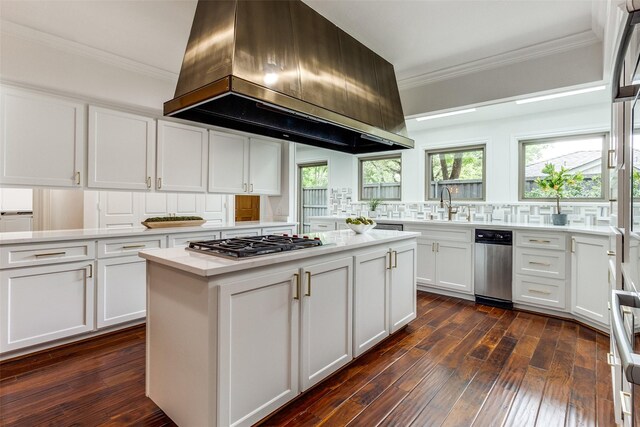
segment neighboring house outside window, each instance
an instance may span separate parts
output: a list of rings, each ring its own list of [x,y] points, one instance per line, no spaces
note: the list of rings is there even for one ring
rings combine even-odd
[[[459,200],[485,200],[485,177],[486,173],[485,160],[485,145],[478,145],[437,150],[430,150],[426,152],[426,174],[425,200],[439,200],[443,187],[448,187],[451,192],[452,199]]]
[[[565,193],[565,199],[582,200],[605,200],[608,189],[608,170],[605,166],[603,159],[608,147],[608,137],[606,133],[601,133],[552,138],[523,140],[519,144],[520,157],[519,172],[519,190],[520,200],[549,199],[549,195],[545,194],[534,181],[543,176],[542,170],[547,163],[552,163],[558,171],[562,166],[567,169],[569,174],[582,173],[584,179],[580,184],[569,189]]]
[[[361,158],[359,164],[359,200],[365,200],[377,199],[382,200],[401,200],[401,154]]]

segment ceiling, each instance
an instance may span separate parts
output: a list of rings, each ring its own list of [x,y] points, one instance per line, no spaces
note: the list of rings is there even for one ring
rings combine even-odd
[[[511,52],[585,33],[600,37],[597,16],[599,6],[607,0],[362,0],[354,1],[320,0],[304,0],[310,6],[394,64],[399,80]],[[82,0],[31,1],[17,0],[1,0],[0,5],[0,16],[5,20],[173,73],[179,72],[196,4],[194,0]]]

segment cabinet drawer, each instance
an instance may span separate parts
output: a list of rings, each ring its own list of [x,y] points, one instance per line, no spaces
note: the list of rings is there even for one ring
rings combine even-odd
[[[566,236],[564,232],[550,233],[526,232],[516,231],[516,245],[520,247],[560,250],[566,250]]]
[[[221,238],[232,238],[252,236],[259,236],[261,232],[261,229],[247,229],[227,230],[221,232]]]
[[[560,280],[527,276],[516,274],[514,288],[514,301],[527,304],[531,304],[561,309],[566,309],[565,303],[566,285],[564,280]]]
[[[98,241],[98,258],[102,258],[127,255],[134,255],[143,250],[166,247],[166,235],[157,235],[152,237],[102,240]]]
[[[190,241],[199,241],[220,239],[220,231],[213,231],[206,233],[193,233],[185,234],[169,235],[169,242],[168,247],[175,248],[183,247],[187,247]]]
[[[316,232],[331,231],[336,229],[336,222],[316,222],[312,221],[310,227],[310,232]]]
[[[516,273],[559,279],[564,279],[566,276],[566,256],[564,252],[546,251],[539,249],[528,249],[516,248]]]
[[[277,235],[286,234],[291,235],[296,234],[295,230],[295,226],[287,226],[283,227],[278,227],[264,228],[262,229],[262,233],[263,235],[274,234],[279,234]]]
[[[93,259],[95,255],[95,241],[72,241],[74,242],[34,244],[17,245],[0,247],[0,268],[7,268],[53,264]]]
[[[447,241],[468,243],[472,242],[472,228],[446,229],[438,227],[427,227],[411,225],[405,225],[404,230],[405,231],[421,232],[423,236],[429,239],[443,241]]]

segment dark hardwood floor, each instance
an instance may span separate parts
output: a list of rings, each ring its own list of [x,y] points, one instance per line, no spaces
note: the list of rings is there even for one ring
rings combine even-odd
[[[326,425],[331,426],[535,426],[614,426],[609,369],[606,360],[608,337],[573,323],[531,314],[476,305],[470,302],[419,292],[418,319],[330,378],[279,410],[260,424],[266,426]],[[144,327],[136,328],[0,365],[0,426],[118,426],[122,425],[157,426],[174,425],[168,417],[144,395]]]

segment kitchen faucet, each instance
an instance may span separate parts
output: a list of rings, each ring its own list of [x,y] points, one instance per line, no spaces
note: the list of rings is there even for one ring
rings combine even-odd
[[[440,193],[440,207],[444,208],[446,204],[447,208],[448,216],[448,221],[452,221],[452,215],[458,213],[458,208],[456,207],[457,208],[452,207],[452,203],[451,192],[449,188],[450,187],[444,186],[443,187]],[[448,204],[444,201],[443,196],[443,194],[445,190],[447,191],[448,195]]]

